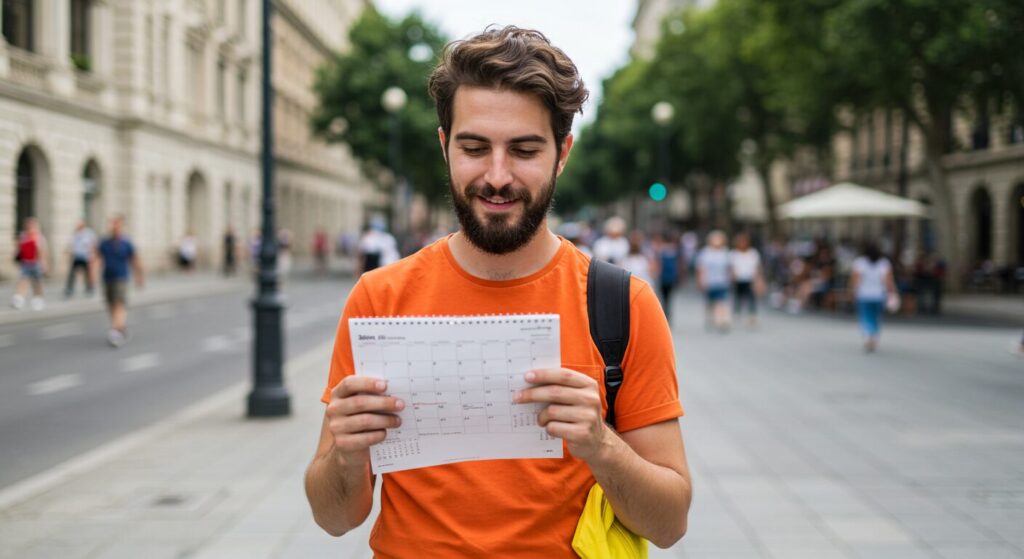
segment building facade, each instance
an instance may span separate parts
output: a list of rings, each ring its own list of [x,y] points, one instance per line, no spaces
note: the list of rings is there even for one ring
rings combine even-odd
[[[936,251],[943,255],[955,250],[962,269],[954,271],[963,286],[969,288],[980,280],[984,289],[985,275],[1015,274],[1017,269],[1024,269],[1024,122],[1011,114],[989,115],[987,111],[966,111],[953,115],[952,139],[942,160],[952,198],[954,223],[945,223],[935,211],[932,220],[924,220],[907,230],[908,246],[926,251]],[[932,207],[934,196],[925,166],[923,137],[912,125],[905,130],[899,113],[879,111],[848,117],[851,131],[837,135],[833,141],[833,175],[836,181],[850,181],[905,195]],[[958,247],[942,247],[936,227],[953,227],[958,229]],[[907,178],[905,192],[900,192],[898,181],[901,155],[905,151]]]
[[[189,232],[198,239],[200,264],[212,265],[221,259],[223,232],[232,227],[242,240],[259,226],[260,183],[260,3],[256,0],[3,0],[0,70],[0,277],[12,277],[14,240],[24,217],[36,216],[50,242],[54,273],[62,273],[67,264],[61,254],[76,224],[83,220],[99,232],[111,215],[121,214],[146,266],[158,270],[171,267],[177,242]],[[317,102],[310,89],[315,68],[335,50],[344,49],[348,29],[368,3],[363,0],[275,0],[274,56],[276,188],[279,227],[291,229],[297,253],[307,252],[314,226],[333,232],[359,228],[363,208],[376,194],[344,147],[326,145],[311,136],[307,121]]]

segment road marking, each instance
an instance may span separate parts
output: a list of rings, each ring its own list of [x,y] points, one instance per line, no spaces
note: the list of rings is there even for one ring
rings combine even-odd
[[[40,339],[45,340],[51,340],[78,335],[82,333],[82,328],[80,324],[73,322],[67,322],[46,327],[39,330]]]
[[[82,381],[81,375],[76,373],[60,375],[28,385],[27,389],[28,395],[40,395],[49,394],[81,385]]]
[[[146,353],[127,358],[121,360],[121,368],[122,372],[135,372],[155,367],[160,364],[161,360],[159,354],[155,353]]]
[[[225,336],[216,336],[207,337],[203,342],[202,347],[203,351],[210,352],[218,352],[230,349],[231,345],[231,341]]]
[[[13,339],[13,335],[9,334],[0,335],[0,348],[7,347],[13,345],[14,341]]]
[[[151,319],[158,320],[169,318],[176,315],[177,311],[173,304],[164,304],[160,305],[157,305],[149,309],[149,315]]]

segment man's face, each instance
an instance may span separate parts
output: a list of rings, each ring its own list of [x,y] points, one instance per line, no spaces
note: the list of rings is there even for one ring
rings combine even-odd
[[[544,223],[552,202],[557,176],[561,174],[572,144],[571,134],[563,141],[561,155],[557,152],[548,110],[536,96],[517,92],[462,86],[457,90],[453,103],[453,119],[450,139],[440,132],[442,150],[447,142],[446,159],[453,205],[463,232],[474,245],[487,253],[504,254],[515,251],[529,242]]]

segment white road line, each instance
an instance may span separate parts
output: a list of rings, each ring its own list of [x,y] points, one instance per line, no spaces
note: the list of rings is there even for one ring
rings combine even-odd
[[[30,395],[40,395],[49,394],[81,385],[82,381],[81,375],[76,373],[60,375],[28,385],[27,392]]]
[[[155,367],[159,365],[161,361],[159,354],[155,353],[146,353],[127,358],[121,360],[121,368],[122,372],[135,372]]]
[[[66,322],[39,329],[39,337],[43,340],[51,340],[78,335],[83,332],[81,325],[74,322]]]
[[[203,340],[202,347],[203,351],[210,352],[218,352],[230,349],[232,342],[225,336],[210,336]]]
[[[151,307],[148,311],[149,316],[151,319],[158,320],[169,318],[174,316],[177,314],[177,310],[173,304],[164,304]]]
[[[13,339],[13,335],[9,334],[0,335],[0,348],[8,347],[14,344],[14,340]]]

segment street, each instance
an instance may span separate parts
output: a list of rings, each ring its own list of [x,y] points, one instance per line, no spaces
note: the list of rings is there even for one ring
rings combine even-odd
[[[251,376],[252,317],[248,290],[225,295],[197,297],[130,309],[129,322],[131,341],[117,351],[106,345],[107,318],[102,312],[38,321],[0,325],[0,371],[0,449],[0,489],[157,420],[210,393]],[[286,359],[332,338],[350,280],[293,280],[286,285],[285,339]]]
[[[755,330],[737,325],[729,335],[704,331],[698,296],[686,291],[675,300],[675,330],[681,398],[687,413],[681,421],[695,488],[687,536],[670,550],[650,549],[651,558],[791,558],[995,559],[1024,557],[1024,435],[1019,428],[1024,421],[1024,359],[1008,351],[1021,332],[1014,328],[950,322],[885,324],[879,352],[864,354],[853,318],[810,314],[791,316],[768,310]],[[324,407],[317,401],[326,375],[325,364],[345,285],[326,281],[290,284],[289,356],[318,345],[295,365],[288,384],[293,396],[293,416],[271,421],[239,421],[244,407],[240,391],[227,403],[187,418],[69,475],[35,488],[33,495],[0,507],[0,541],[10,542],[0,557],[120,558],[137,556],[218,558],[243,555],[250,558],[371,557],[366,544],[374,518],[337,540],[312,523],[301,479],[315,445]],[[44,337],[73,328],[45,322],[3,333],[18,336],[17,345],[4,349],[3,472],[18,468],[21,477],[150,421],[249,375],[241,329],[248,321],[244,294],[176,303],[174,316],[159,306],[137,310],[133,341],[120,352],[104,347],[101,333],[85,329],[97,316],[83,317],[83,333],[22,348],[22,336]],[[38,382],[80,370],[81,384],[59,390]],[[24,367],[44,346],[49,353],[29,374]],[[65,366],[85,364],[72,371],[53,369],[51,358]]]

